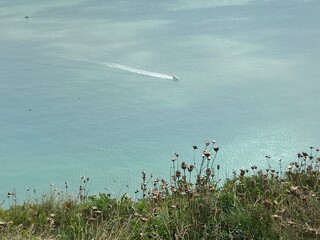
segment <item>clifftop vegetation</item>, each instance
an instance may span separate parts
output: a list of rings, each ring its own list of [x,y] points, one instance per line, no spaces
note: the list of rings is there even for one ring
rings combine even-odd
[[[280,169],[273,169],[270,163],[270,156],[264,156],[270,167],[262,170],[253,165],[248,169],[240,169],[222,184],[217,177],[221,167],[217,164],[217,156],[219,152],[219,147],[215,145],[215,141],[206,141],[204,145],[200,160],[194,158],[192,163],[180,162],[178,152],[171,159],[171,179],[154,178],[152,174],[142,173],[140,199],[134,200],[126,194],[119,198],[115,198],[105,193],[101,193],[97,196],[88,196],[86,189],[89,179],[82,176],[78,194],[74,196],[67,193],[68,183],[64,191],[53,191],[37,199],[26,199],[21,205],[16,202],[15,193],[9,192],[7,198],[10,208],[0,210],[0,239],[315,239],[319,238],[320,228],[320,194],[319,177],[320,159],[317,155],[319,150],[312,147],[308,153],[302,152],[287,166],[283,166],[280,159]],[[193,145],[194,151],[199,147]]]

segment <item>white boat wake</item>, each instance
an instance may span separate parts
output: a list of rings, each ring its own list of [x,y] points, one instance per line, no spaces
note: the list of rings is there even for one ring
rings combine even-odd
[[[133,73],[147,76],[151,77],[164,79],[168,79],[176,81],[181,80],[176,76],[171,76],[169,75],[156,72],[153,72],[140,69],[133,68],[128,66],[122,65],[115,63],[99,61],[90,61],[81,59],[73,58],[72,59],[68,58],[67,59],[74,61],[78,61],[85,62],[106,66],[110,68],[117,69]]]
[[[101,64],[111,68],[118,69],[125,71],[134,73],[151,77],[166,79],[175,80],[179,80],[179,78],[175,76],[172,76],[160,73],[148,71],[140,69],[138,69],[122,65],[114,63],[104,62],[98,62],[98,64]]]

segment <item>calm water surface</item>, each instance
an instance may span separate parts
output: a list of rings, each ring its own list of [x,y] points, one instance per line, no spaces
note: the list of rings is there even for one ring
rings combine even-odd
[[[294,160],[297,151],[307,151],[309,146],[319,146],[320,116],[318,105],[320,101],[319,63],[320,59],[320,3],[316,1],[281,0],[277,1],[222,0],[158,1],[92,1],[85,0],[61,1],[16,1],[2,0],[0,4],[0,178],[0,200],[5,198],[7,192],[15,189],[23,195],[27,187],[47,192],[51,183],[62,189],[66,180],[76,191],[81,175],[90,176],[90,193],[107,190],[114,193],[127,191],[132,192],[139,188],[140,171],[154,172],[156,176],[169,177],[170,159],[174,152],[180,152],[182,161],[193,162],[193,145],[201,146],[205,140],[216,139],[221,149],[217,162],[221,165],[221,175],[229,174],[235,169],[248,167],[254,164],[265,167],[264,154],[270,154],[273,166],[277,166],[279,157],[288,162]],[[180,81],[158,78],[159,74],[180,76]],[[135,73],[136,69],[152,72],[148,74]],[[119,64],[124,67],[116,68],[113,64]]]

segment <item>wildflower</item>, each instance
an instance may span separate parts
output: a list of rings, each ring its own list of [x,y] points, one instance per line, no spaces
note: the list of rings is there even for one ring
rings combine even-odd
[[[141,186],[141,190],[145,191],[147,188],[145,183],[142,183]]]
[[[191,172],[193,171],[194,167],[195,166],[191,165],[189,166],[188,167],[188,171]]]
[[[177,160],[177,157],[173,157],[172,156],[171,161],[173,161],[173,162]]]
[[[143,170],[142,173],[142,178],[144,182],[146,178],[146,174]]]
[[[209,151],[205,150],[203,151],[203,155],[207,157],[208,158],[211,154]]]
[[[187,167],[187,164],[183,161],[181,164],[181,167],[184,171]]]

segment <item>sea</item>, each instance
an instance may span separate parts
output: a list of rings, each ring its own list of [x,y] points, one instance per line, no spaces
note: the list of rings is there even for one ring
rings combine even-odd
[[[233,172],[255,165],[263,169],[268,167],[265,155],[270,156],[270,163],[275,170],[297,160],[296,155],[300,151],[310,152],[310,147],[319,147],[320,143],[320,93],[320,13],[320,2],[316,0],[164,0],[160,1],[150,0],[68,0],[43,1],[33,0],[1,0],[0,7],[0,201],[7,201],[7,192],[15,192],[18,199],[23,200],[28,189],[40,194],[57,189],[64,189],[67,182],[70,191],[77,192],[82,181],[81,176],[91,179],[85,185],[89,195],[106,192],[119,196],[125,193],[131,194],[140,189],[142,171],[168,180],[170,176],[171,157],[178,152],[180,161],[192,164],[194,160],[200,163],[205,141],[216,141],[215,145],[220,147],[215,163],[220,166],[218,178],[232,177]]]

